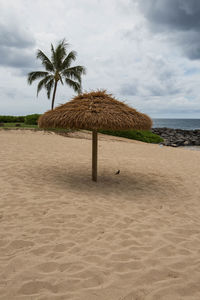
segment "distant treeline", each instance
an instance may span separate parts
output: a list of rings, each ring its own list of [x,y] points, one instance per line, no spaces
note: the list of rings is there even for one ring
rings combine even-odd
[[[3,123],[9,123],[20,122],[20,123],[25,121],[25,116],[11,116],[5,115],[7,116],[0,116],[0,122]]]
[[[30,114],[32,115],[22,116],[7,116],[9,115],[4,116],[0,116],[0,123],[23,123],[31,125],[37,125],[37,121],[40,115],[41,114]]]
[[[137,140],[149,143],[159,143],[163,141],[163,139],[159,136],[155,134],[150,131],[132,130],[122,130],[124,131],[118,130],[119,131],[115,130],[116,131],[110,130],[98,130],[99,133],[101,133],[114,136],[122,137],[130,139]],[[21,116],[0,116],[0,123],[23,123],[27,125],[37,125],[38,118],[40,117],[40,114],[31,114],[33,115]],[[64,129],[60,129],[61,131]],[[56,130],[59,131],[59,129]]]

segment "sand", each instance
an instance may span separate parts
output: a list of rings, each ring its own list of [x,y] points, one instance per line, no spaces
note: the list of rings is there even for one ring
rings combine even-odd
[[[99,142],[99,179],[97,183],[91,181],[91,135],[87,133],[76,133],[66,137],[48,133],[17,130],[0,130],[0,296],[0,300],[118,300],[186,300],[200,300],[200,152],[159,146],[102,135]],[[122,170],[119,175],[114,175],[118,169]]]

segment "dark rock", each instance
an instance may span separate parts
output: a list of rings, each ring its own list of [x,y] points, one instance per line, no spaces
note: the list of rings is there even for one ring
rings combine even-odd
[[[152,132],[159,135],[160,136],[164,139],[163,145],[175,147],[181,146],[196,145],[200,145],[200,130],[184,130],[180,129],[164,128],[152,128]]]
[[[4,123],[0,123],[0,127],[3,127],[4,125]]]
[[[177,146],[181,146],[184,145],[184,140],[177,140],[176,143]]]

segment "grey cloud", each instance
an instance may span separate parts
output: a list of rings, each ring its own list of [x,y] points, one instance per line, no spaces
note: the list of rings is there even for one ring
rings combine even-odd
[[[0,24],[0,65],[9,67],[18,68],[28,68],[34,65],[34,51],[35,41],[33,37],[30,37],[30,33],[17,25],[10,25]]]
[[[200,58],[200,39],[199,41],[200,29],[199,32],[190,30],[192,31],[182,32],[178,33],[174,38],[174,42],[179,44],[181,47],[181,51],[189,58],[194,60]]]
[[[148,94],[151,96],[167,96],[165,95],[169,96],[178,94],[180,91],[179,89],[173,86],[170,86],[169,82],[168,84],[167,82],[164,86],[164,84],[162,85],[156,84],[148,86],[145,88],[148,90]]]
[[[5,47],[1,47],[0,50],[0,65],[3,66],[11,67],[16,68],[29,68],[34,65],[34,51],[31,53],[25,49],[20,49]]]
[[[200,42],[199,38],[200,28],[200,1],[198,0],[139,0],[139,6],[140,10],[148,21],[150,26],[151,30],[156,33],[160,33],[164,32],[168,35],[169,39],[173,41],[180,46],[182,51],[184,55],[191,59],[200,59]]]
[[[180,115],[185,115],[187,116],[188,114],[192,115],[196,115],[200,113],[200,109],[199,108],[191,109],[193,108],[183,107],[182,108],[178,106],[179,107],[175,107],[174,105],[173,110],[171,107],[167,108],[165,107],[164,109],[160,108],[157,109],[157,113],[169,115],[171,114],[173,117],[173,114]]]
[[[132,96],[147,97],[151,97],[170,96],[178,94],[182,91],[178,83],[177,79],[179,75],[177,70],[172,63],[169,63],[165,58],[161,57],[155,57],[147,55],[143,61],[141,61],[140,66],[141,70],[139,72],[135,71],[135,78],[133,78],[127,83],[122,85],[119,91],[121,95]]]
[[[132,95],[137,95],[138,93],[138,81],[137,83],[133,83],[121,85],[123,86],[121,87],[119,93],[120,91],[120,94],[127,96],[127,95],[134,96]]]
[[[166,91],[164,87],[154,84],[156,85],[152,85],[146,86],[145,87],[147,90],[149,96],[157,96],[155,97],[166,95]]]
[[[19,28],[19,26],[10,25],[7,25],[0,23],[0,46],[8,47],[25,48],[33,47],[35,44],[34,40],[30,37],[30,33],[26,30],[22,28]]]
[[[141,10],[147,19],[154,25],[155,30],[165,29],[169,29],[189,30],[193,29],[195,30],[200,28],[200,1],[198,0],[147,0],[149,1],[143,0],[139,0],[139,6]]]
[[[170,82],[169,83],[166,79],[166,83],[161,81],[157,80],[153,82],[141,82],[143,81],[138,82],[138,87],[134,84],[126,84],[121,86],[120,91],[119,91],[121,95],[128,96],[137,96],[144,97],[149,96],[147,97],[152,97],[156,96],[156,97],[169,95],[175,95],[179,93],[180,89],[175,86]]]

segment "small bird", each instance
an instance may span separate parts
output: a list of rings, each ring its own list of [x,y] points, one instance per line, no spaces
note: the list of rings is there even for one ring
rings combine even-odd
[[[114,174],[116,175],[120,174],[120,170],[119,170]]]

